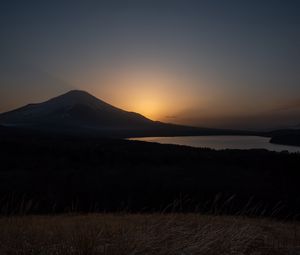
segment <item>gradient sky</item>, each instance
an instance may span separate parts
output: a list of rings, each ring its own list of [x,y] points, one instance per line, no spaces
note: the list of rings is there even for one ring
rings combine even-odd
[[[72,89],[86,90],[104,101],[126,110],[135,111],[155,120],[209,127],[218,127],[252,129],[261,129],[300,126],[300,1],[277,0],[263,1],[171,0],[152,0],[62,1],[27,1],[2,0],[0,6],[0,113],[30,103],[39,102]]]

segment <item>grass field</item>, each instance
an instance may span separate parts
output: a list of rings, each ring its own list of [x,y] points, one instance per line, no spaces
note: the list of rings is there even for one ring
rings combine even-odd
[[[0,218],[0,255],[7,255],[21,254],[26,255],[46,255],[50,254],[61,255],[75,254],[86,255],[94,254],[121,255],[140,255],[145,254],[168,255],[190,255],[199,254],[204,255],[237,254],[288,255],[300,254],[300,240],[299,223],[293,223],[277,222],[272,220],[225,216],[208,216],[197,214],[87,214],[81,215],[33,216],[17,216]]]

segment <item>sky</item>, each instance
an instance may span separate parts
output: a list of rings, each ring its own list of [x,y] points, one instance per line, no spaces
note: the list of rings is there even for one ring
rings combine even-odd
[[[154,120],[205,127],[252,129],[266,129],[294,127],[300,124],[300,1],[279,0],[263,1],[172,0],[108,0],[32,1],[2,0],[0,4],[0,112],[4,112],[26,104],[40,102],[74,89],[84,90],[113,105],[126,110],[138,112]]]

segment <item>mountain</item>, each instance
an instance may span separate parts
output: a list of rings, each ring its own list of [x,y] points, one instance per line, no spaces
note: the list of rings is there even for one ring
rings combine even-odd
[[[236,134],[238,131],[219,130],[215,129],[199,128],[184,126],[153,121],[137,113],[125,111],[115,107],[99,99],[84,91],[74,90],[54,98],[42,103],[34,104],[30,104],[12,111],[0,114],[0,125],[5,127],[29,129],[60,132],[66,132],[95,134],[126,137],[133,136],[150,136],[163,135],[167,136],[176,135],[199,135],[222,134]]]
[[[62,126],[75,126],[87,128],[97,127],[106,128],[117,128],[142,127],[151,124],[152,121],[139,114],[131,112],[127,112],[110,105],[83,91],[74,90],[67,93],[49,100],[45,102],[37,104],[31,104],[9,112],[0,115],[0,123],[13,126],[32,126],[54,124]]]

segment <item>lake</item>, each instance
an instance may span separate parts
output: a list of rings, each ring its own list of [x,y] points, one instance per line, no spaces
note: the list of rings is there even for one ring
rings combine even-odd
[[[267,149],[267,150],[280,152],[283,151],[296,152],[300,152],[300,147],[294,146],[290,146],[273,144],[269,143],[270,139],[266,137],[252,136],[180,136],[176,137],[152,137],[132,138],[129,140],[136,140],[150,142],[155,142],[165,144],[172,144],[185,145],[195,147],[205,147],[219,150],[222,149]]]

